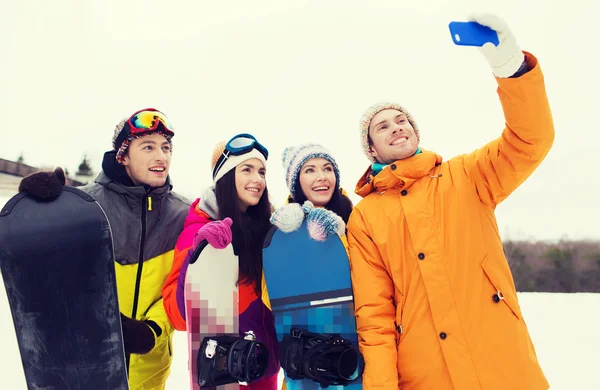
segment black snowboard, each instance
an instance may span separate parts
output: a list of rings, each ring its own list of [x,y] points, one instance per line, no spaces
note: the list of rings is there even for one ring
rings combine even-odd
[[[24,193],[17,194],[6,204],[0,213],[0,266],[11,310],[27,384],[29,389],[59,390],[70,389],[127,390],[128,386],[117,294],[111,230],[106,215],[98,203],[89,195],[76,188],[65,186],[58,198],[51,201],[40,201]]]

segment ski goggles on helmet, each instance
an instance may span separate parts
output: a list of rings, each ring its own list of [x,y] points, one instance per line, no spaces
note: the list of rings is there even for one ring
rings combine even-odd
[[[134,135],[153,131],[157,130],[159,124],[162,124],[165,132],[170,135],[174,135],[174,129],[170,121],[165,114],[153,108],[147,108],[134,113],[128,120],[129,128],[130,133]]]
[[[263,145],[258,142],[254,136],[245,133],[243,134],[239,134],[230,139],[227,143],[223,152],[217,161],[213,170],[213,178],[215,177],[220,169],[231,155],[235,156],[244,154],[249,152],[253,149],[255,149],[261,153],[267,161],[268,157],[268,150]]]

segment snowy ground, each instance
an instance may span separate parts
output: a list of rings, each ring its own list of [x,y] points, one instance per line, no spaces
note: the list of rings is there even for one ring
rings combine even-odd
[[[519,296],[523,312],[534,341],[542,367],[550,382],[552,390],[600,390],[600,376],[598,372],[598,352],[600,348],[600,294],[568,294],[522,293]],[[2,349],[0,368],[1,388],[15,390],[26,389],[22,367],[11,316],[4,287],[0,287],[0,345]],[[189,385],[187,369],[186,342],[184,333],[178,332],[175,336],[172,372],[167,384],[167,390],[180,390],[187,389]]]

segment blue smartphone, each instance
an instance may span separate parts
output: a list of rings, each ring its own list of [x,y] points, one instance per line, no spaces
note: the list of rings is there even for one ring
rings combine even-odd
[[[456,45],[469,46],[481,46],[488,42],[492,43],[496,46],[500,43],[496,31],[486,26],[481,25],[475,22],[460,22],[454,21],[449,24],[450,32],[453,40]]]

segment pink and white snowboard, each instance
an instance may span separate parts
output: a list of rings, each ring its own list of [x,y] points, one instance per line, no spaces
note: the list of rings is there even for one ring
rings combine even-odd
[[[187,328],[189,360],[190,390],[199,390],[197,363],[198,350],[204,337],[222,334],[239,335],[239,302],[237,285],[239,265],[238,257],[234,254],[232,244],[223,249],[216,249],[209,245],[205,246],[195,262],[189,265],[187,271],[184,292]],[[239,383],[234,383],[215,387],[218,390],[239,390]]]

